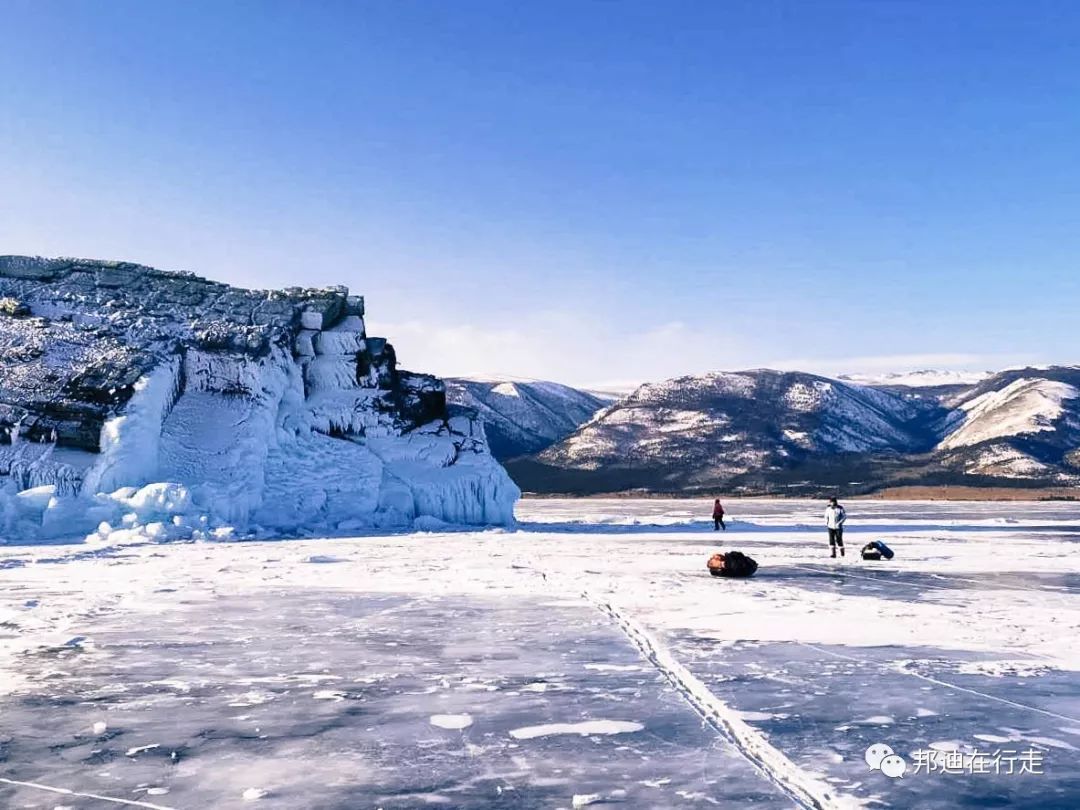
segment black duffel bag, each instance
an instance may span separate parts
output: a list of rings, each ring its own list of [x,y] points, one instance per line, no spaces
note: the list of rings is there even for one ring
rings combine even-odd
[[[737,578],[744,578],[753,576],[758,567],[756,561],[739,551],[731,551],[726,553],[714,555],[708,562],[709,571],[714,576]]]

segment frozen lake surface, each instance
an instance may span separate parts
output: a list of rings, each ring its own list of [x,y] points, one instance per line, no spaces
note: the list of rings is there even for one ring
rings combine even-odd
[[[660,500],[527,500],[518,505],[519,530],[263,542],[0,547],[0,804],[12,808],[406,808],[712,807],[1076,808],[1080,795],[1080,507],[1065,503],[970,504],[849,502],[848,558],[830,560],[817,502],[730,501],[728,532],[713,533],[708,502]],[[714,580],[703,565],[713,550],[750,553],[762,567],[751,581]],[[864,762],[867,746],[884,742],[907,762],[904,778],[889,778]],[[863,562],[856,550],[869,539],[884,539],[898,554],[892,562]],[[952,772],[914,772],[929,750]]]

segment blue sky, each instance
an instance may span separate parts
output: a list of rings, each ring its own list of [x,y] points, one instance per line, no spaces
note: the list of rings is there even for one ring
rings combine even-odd
[[[837,373],[925,367],[994,368],[1026,362],[1080,362],[1074,324],[1080,289],[1080,3],[1060,2],[636,2],[74,2],[5,0],[0,7],[0,252],[127,259],[257,287],[345,283],[368,298],[369,327],[392,338],[406,367],[446,374],[516,374],[590,385],[661,378],[697,371],[770,365]]]

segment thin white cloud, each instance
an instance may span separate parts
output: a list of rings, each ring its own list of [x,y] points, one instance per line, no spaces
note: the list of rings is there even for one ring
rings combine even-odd
[[[699,373],[732,364],[742,348],[732,336],[703,332],[677,320],[637,330],[623,322],[620,329],[589,314],[562,310],[524,314],[515,324],[491,327],[412,320],[397,322],[369,321],[369,333],[387,336],[395,347],[402,367],[448,376],[511,376],[550,380],[602,390],[626,391],[641,383],[691,373]]]
[[[1041,358],[1018,354],[989,354],[954,352],[891,354],[833,357],[794,357],[763,363],[760,348],[737,335],[721,333],[714,328],[703,329],[677,320],[636,329],[634,323],[597,318],[597,313],[558,310],[524,313],[512,323],[480,326],[470,323],[453,323],[440,318],[368,322],[370,333],[389,337],[404,368],[448,376],[543,379],[604,391],[626,393],[642,383],[713,371],[766,367],[810,372],[829,376],[904,373],[929,369],[945,371],[982,372],[1044,362]]]

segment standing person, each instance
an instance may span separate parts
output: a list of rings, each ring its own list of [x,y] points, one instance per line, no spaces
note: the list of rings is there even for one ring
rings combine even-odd
[[[724,522],[724,517],[725,513],[722,505],[720,499],[715,499],[712,516],[714,521],[714,531],[718,531],[722,529],[726,531],[726,526]]]
[[[843,528],[846,518],[846,510],[838,503],[837,498],[833,497],[829,501],[824,514],[829,537],[829,542],[833,559],[837,556],[836,552],[839,547],[840,557],[844,557]]]

